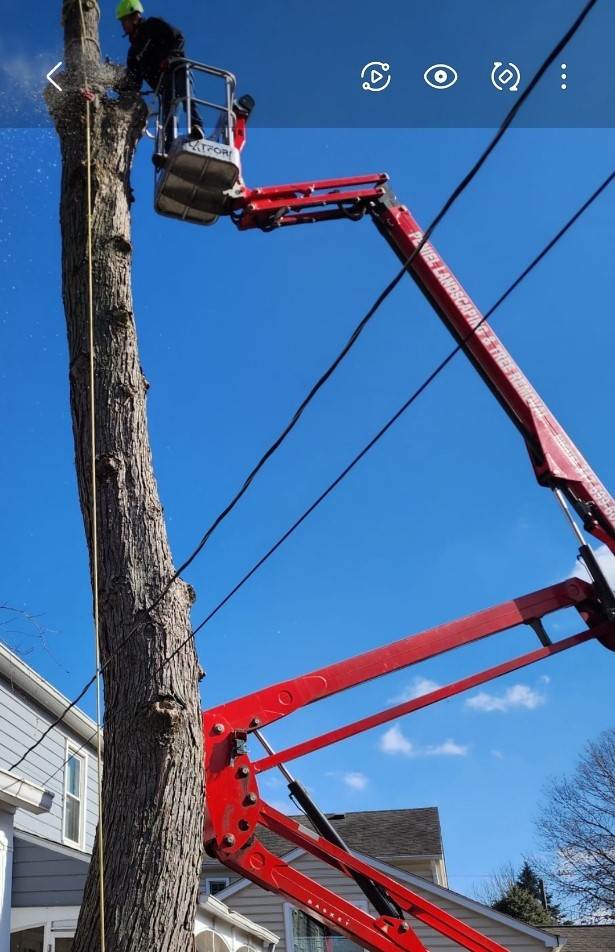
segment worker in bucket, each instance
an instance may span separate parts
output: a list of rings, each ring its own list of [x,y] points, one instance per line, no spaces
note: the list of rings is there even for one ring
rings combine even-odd
[[[162,122],[166,124],[172,105],[173,91],[176,98],[186,100],[189,85],[192,94],[192,80],[187,69],[179,68],[174,71],[174,82],[171,81],[171,74],[166,72],[170,60],[185,57],[183,33],[160,17],[143,17],[144,9],[140,0],[121,0],[116,9],[116,15],[130,41],[128,54],[126,75],[123,86],[128,89],[140,89],[145,80],[153,90],[158,89],[162,104]],[[190,117],[190,135],[192,139],[204,139],[203,123],[196,103],[191,98]],[[168,148],[172,139],[172,122],[169,122],[166,143]]]

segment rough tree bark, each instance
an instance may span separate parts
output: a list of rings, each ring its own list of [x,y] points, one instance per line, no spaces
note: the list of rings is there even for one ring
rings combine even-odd
[[[99,10],[94,0],[65,0],[63,12],[65,35],[64,70],[60,79],[61,93],[49,86],[46,97],[60,139],[62,156],[61,216],[64,300],[70,356],[70,392],[79,494],[92,566],[92,481],[91,477],[86,164],[86,85],[93,95],[90,106],[93,215],[95,410],[101,662],[110,661],[104,672],[105,720],[105,757],[102,796],[106,952],[188,952],[191,946],[202,848],[203,776],[198,683],[201,673],[192,640],[174,656],[174,652],[190,635],[191,588],[177,580],[154,611],[144,612],[170,581],[174,571],[152,467],[145,412],[146,383],[139,362],[131,293],[130,191],[129,174],[137,143],[143,131],[145,110],[139,96],[127,94],[115,99],[104,91],[114,70],[101,64],[98,40]],[[100,952],[98,863],[91,862],[73,952]]]

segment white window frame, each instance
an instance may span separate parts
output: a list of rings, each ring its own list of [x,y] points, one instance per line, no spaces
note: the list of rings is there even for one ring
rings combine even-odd
[[[219,890],[215,893],[211,892],[210,886],[211,882],[218,883],[224,882],[224,886],[223,889],[226,889],[230,884],[230,878],[222,876],[214,876],[210,877],[205,877],[205,893],[208,897],[210,895],[217,896],[219,892],[224,890]]]
[[[62,842],[67,845],[75,847],[81,850],[85,850],[85,837],[87,802],[87,787],[88,757],[86,753],[79,749],[77,745],[67,740],[66,746],[63,793],[62,828]],[[80,778],[80,785],[78,801],[80,805],[79,820],[79,838],[76,842],[66,835],[66,805],[68,798],[77,799],[73,794],[68,793],[67,789],[68,771],[68,762],[71,757],[75,758],[81,763]]]
[[[284,905],[284,922],[285,944],[287,952],[294,952],[294,935],[292,919],[293,909],[295,908],[293,904],[286,902]],[[363,911],[368,911],[368,904],[366,899],[351,899],[350,902]],[[333,930],[333,923],[331,927]]]

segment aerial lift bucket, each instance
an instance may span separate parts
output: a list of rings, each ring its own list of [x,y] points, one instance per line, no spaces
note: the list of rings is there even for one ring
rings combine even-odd
[[[165,81],[169,85],[164,95],[158,91],[158,109],[156,126],[155,177],[154,210],[165,216],[199,224],[213,224],[221,214],[229,214],[241,170],[239,151],[235,144],[235,131],[236,113],[234,109],[235,78],[231,73],[185,59],[171,61]],[[193,90],[193,74],[220,79],[224,87],[224,103],[216,102],[195,96]],[[192,104],[197,104],[203,118],[205,138],[194,138],[192,118]]]

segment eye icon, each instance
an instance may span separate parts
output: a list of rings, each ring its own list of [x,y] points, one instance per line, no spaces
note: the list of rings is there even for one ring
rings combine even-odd
[[[451,66],[444,64],[437,64],[428,68],[424,74],[424,81],[431,87],[435,89],[446,89],[451,87],[457,81],[458,77],[457,71]]]

